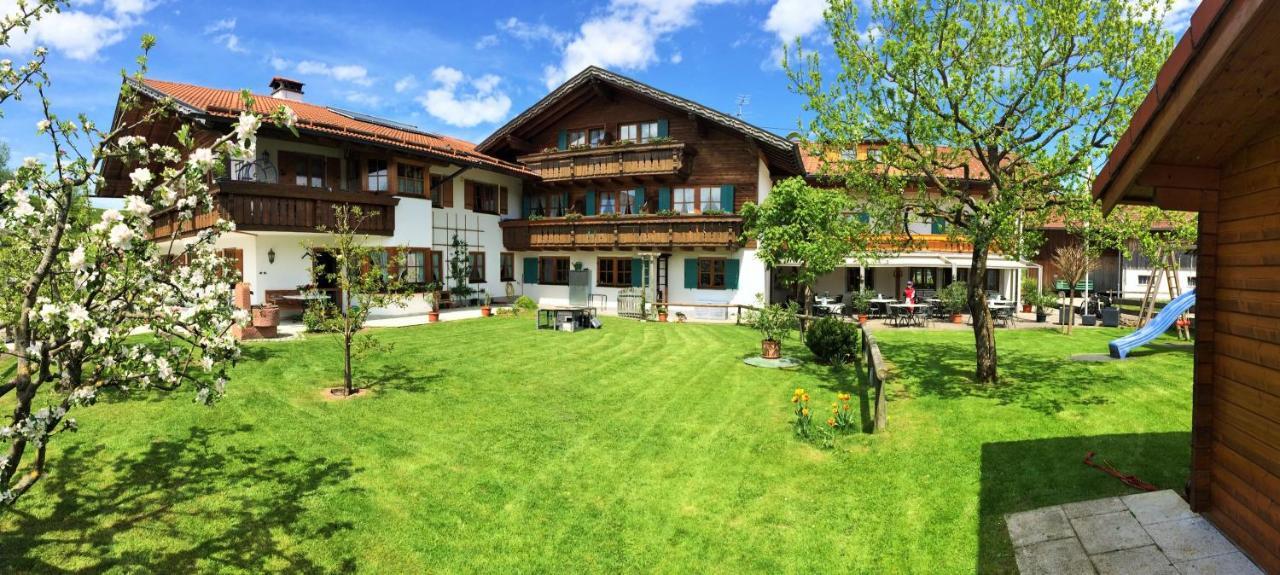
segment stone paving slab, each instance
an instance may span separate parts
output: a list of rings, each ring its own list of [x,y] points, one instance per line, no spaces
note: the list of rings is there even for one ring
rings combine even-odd
[[[1261,571],[1209,522],[1192,511],[1174,491],[1168,490],[1053,506],[1006,515],[1006,521],[1019,571],[1024,575],[1038,574],[1209,575],[1263,575]]]

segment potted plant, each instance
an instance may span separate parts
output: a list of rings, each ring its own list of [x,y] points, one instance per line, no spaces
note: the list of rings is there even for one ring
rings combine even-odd
[[[958,324],[963,323],[963,313],[968,310],[968,288],[966,282],[962,281],[956,281],[942,289],[938,294],[938,296],[945,311],[950,314],[950,319],[952,323]]]
[[[1035,292],[1029,302],[1034,306],[1037,323],[1046,323],[1048,315],[1047,309],[1049,309],[1057,306],[1058,300],[1054,294],[1047,292]]]
[[[775,304],[763,305],[763,296],[757,296],[757,301],[760,305],[760,309],[755,312],[751,319],[751,325],[762,335],[761,350],[761,357],[765,359],[779,359],[781,355],[781,341],[795,328],[797,308],[795,302],[789,302],[785,305]]]
[[[269,328],[276,327],[279,325],[280,313],[279,307],[273,303],[266,303],[258,306],[253,306],[251,314],[252,318],[252,326],[260,328],[266,327]]]
[[[846,304],[854,314],[856,313],[859,326],[867,323],[870,306],[871,294],[863,289],[850,295],[850,301]]]
[[[424,294],[424,300],[428,308],[428,323],[434,323],[439,321],[439,297],[438,292],[433,285]]]
[[[1035,305],[1036,299],[1040,294],[1038,284],[1032,280],[1027,280],[1022,285],[1022,313],[1031,313]]]
[[[492,301],[491,295],[486,291],[481,293],[481,311],[482,317],[489,317],[492,315],[492,311],[491,307]]]
[[[668,313],[666,305],[662,304],[658,304],[656,307],[656,311],[658,318],[657,322],[668,322]]]

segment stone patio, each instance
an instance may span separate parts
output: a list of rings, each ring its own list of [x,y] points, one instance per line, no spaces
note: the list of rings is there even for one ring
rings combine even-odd
[[[1006,520],[1019,571],[1024,575],[1043,574],[1158,575],[1263,575],[1261,571],[1209,522],[1189,509],[1187,503],[1172,490],[1165,490],[1048,507],[1007,515]]]

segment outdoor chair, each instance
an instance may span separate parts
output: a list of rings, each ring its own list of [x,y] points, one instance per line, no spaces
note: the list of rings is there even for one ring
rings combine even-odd
[[[891,305],[887,305],[887,320],[889,324],[896,327],[900,325],[901,316],[900,309],[902,309]]]

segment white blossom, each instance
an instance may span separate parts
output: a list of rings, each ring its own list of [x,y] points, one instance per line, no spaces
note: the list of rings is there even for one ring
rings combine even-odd
[[[242,112],[235,127],[236,138],[243,142],[247,141],[251,142],[256,138],[256,134],[261,122],[257,115]]]
[[[75,248],[69,255],[68,260],[68,264],[73,271],[79,271],[84,268],[86,257],[84,246],[80,245]]]
[[[189,161],[192,166],[203,169],[208,169],[212,168],[215,162],[215,156],[213,151],[209,148],[202,148],[197,149],[191,153]]]
[[[287,106],[282,106],[280,112],[284,120],[285,125],[288,127],[295,127],[297,120],[297,115],[291,107]]]
[[[43,133],[47,131],[51,125],[49,119],[43,119],[37,122],[36,127],[38,133]]]
[[[94,330],[91,336],[90,340],[93,345],[103,345],[109,340],[110,330],[105,327],[99,327]]]
[[[116,248],[125,249],[130,246],[135,235],[133,230],[127,225],[123,223],[118,223],[110,229],[109,243]]]
[[[142,217],[148,216],[151,212],[152,208],[142,197],[135,195],[130,195],[125,197],[125,210],[137,216]]]
[[[145,167],[140,167],[131,172],[129,176],[132,182],[134,190],[143,191],[153,178],[151,171]]]

